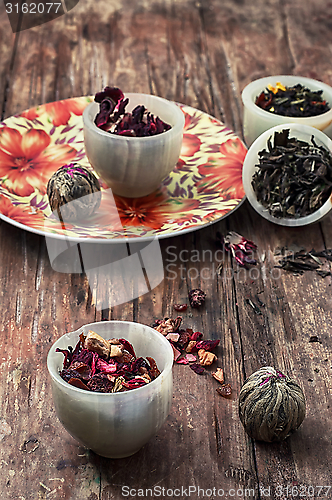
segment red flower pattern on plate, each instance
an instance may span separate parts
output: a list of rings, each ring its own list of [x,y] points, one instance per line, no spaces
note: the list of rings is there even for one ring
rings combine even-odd
[[[31,109],[24,112],[20,115],[30,120],[35,120],[33,119],[39,118],[46,114],[52,122],[55,127],[62,125],[66,125],[70,118],[72,113],[78,116],[82,115],[83,112],[89,101],[86,97],[71,99],[49,103],[41,105]]]
[[[39,227],[43,224],[44,216],[42,212],[37,211],[33,212],[28,208],[24,206],[18,205],[14,205],[5,195],[0,195],[0,213],[7,217],[24,225],[31,227]]]
[[[0,128],[0,178],[4,179],[3,184],[8,191],[16,194],[22,197],[28,196],[33,193],[36,189],[45,194],[48,180],[53,173],[64,164],[69,163],[76,155],[76,150],[68,145],[60,144],[62,145],[50,144],[51,140],[48,134],[44,130],[38,129],[31,129],[21,134],[18,130],[7,127]]]
[[[186,156],[191,157],[200,150],[201,145],[201,141],[197,135],[195,134],[186,133],[186,130],[192,126],[191,117],[185,112],[185,122],[184,129],[182,146],[180,156]]]
[[[236,138],[232,138],[221,144],[219,150],[222,156],[215,158],[209,158],[208,162],[198,167],[199,174],[205,176],[195,184],[199,192],[221,192],[222,197],[226,191],[228,195],[231,194],[233,198],[242,199],[245,195],[242,182],[242,169],[245,156],[247,152],[246,148],[240,139]]]

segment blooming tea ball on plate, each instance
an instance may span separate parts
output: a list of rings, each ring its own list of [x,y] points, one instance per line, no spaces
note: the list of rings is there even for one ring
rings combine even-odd
[[[301,388],[297,383],[279,370],[272,367],[263,367],[252,374],[244,383],[241,389],[239,397],[239,413],[240,419],[245,429],[249,436],[257,440],[269,442],[277,441],[281,441],[286,438],[300,426],[305,417],[306,407],[305,397]]]
[[[57,170],[48,181],[47,190],[50,205],[52,212],[56,212],[60,220],[73,221],[89,217],[99,207],[101,200],[100,184],[96,176],[89,170],[81,165],[72,163],[64,166]]]

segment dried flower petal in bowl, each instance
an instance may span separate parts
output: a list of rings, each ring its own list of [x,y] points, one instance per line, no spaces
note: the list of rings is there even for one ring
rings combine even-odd
[[[61,377],[70,384],[89,391],[108,393],[121,392],[138,388],[147,384],[159,376],[160,372],[153,357],[147,357],[147,361],[142,357],[136,357],[133,347],[126,339],[114,339],[107,341],[94,332],[90,331],[86,337],[82,332],[74,350],[71,346],[66,350],[57,348],[55,352],[62,352],[65,356],[63,369],[60,373]]]
[[[126,107],[129,102],[129,98],[125,98],[124,94],[119,88],[113,87],[105,87],[104,91],[100,92],[95,95],[95,101],[100,103],[99,113],[96,115],[95,124],[100,128],[110,133],[121,136],[138,137],[144,137],[157,135],[171,129],[171,126],[160,119],[158,116],[156,117],[146,109],[144,105],[138,105],[130,112],[126,112]]]

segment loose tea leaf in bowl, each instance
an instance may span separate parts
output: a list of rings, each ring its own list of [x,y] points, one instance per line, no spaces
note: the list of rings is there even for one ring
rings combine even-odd
[[[266,208],[272,216],[280,218],[300,218],[313,213],[322,207],[332,192],[332,156],[328,149],[316,143],[313,134],[311,138],[311,144],[295,137],[289,137],[289,129],[274,133],[274,142],[272,146],[272,135],[267,142],[267,148],[259,152],[259,162],[253,175],[251,183],[258,201]]]
[[[322,97],[323,90],[311,90],[300,84],[297,84],[290,87],[285,86],[278,82],[275,87],[269,85],[256,99],[255,104],[265,110],[272,113],[284,116],[295,117],[305,117],[316,116],[324,113],[330,109],[329,104]]]

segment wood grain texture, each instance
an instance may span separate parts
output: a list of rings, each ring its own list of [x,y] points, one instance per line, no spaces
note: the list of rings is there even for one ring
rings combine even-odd
[[[254,490],[253,498],[261,500],[270,487],[270,498],[287,499],[285,486],[312,487],[332,484],[330,457],[332,453],[331,380],[331,276],[324,279],[312,272],[297,276],[274,267],[277,263],[276,249],[284,247],[332,248],[332,220],[329,215],[321,224],[302,229],[289,229],[276,226],[260,218],[246,203],[226,219],[202,230],[160,241],[166,277],[153,291],[121,305],[98,308],[99,303],[116,293],[117,283],[106,279],[102,289],[85,275],[60,273],[51,268],[44,238],[0,222],[1,368],[0,401],[0,490],[2,499],[121,500],[124,485],[135,489],[159,487],[167,489],[199,487],[203,489]],[[221,119],[241,136],[242,118],[241,91],[251,80],[271,74],[300,74],[332,83],[330,62],[332,3],[319,0],[304,3],[297,0],[224,0],[189,1],[83,0],[65,16],[41,26],[13,35],[2,3],[0,9],[1,72],[0,77],[0,100],[4,117],[45,102],[94,93],[106,85],[116,85],[127,91],[152,93],[196,107]],[[67,434],[55,416],[46,366],[47,353],[52,342],[64,333],[91,322],[112,319],[132,320],[150,324],[157,318],[176,316],[172,304],[187,301],[188,290],[201,286],[207,293],[206,305],[198,310],[188,309],[183,315],[183,326],[204,332],[205,338],[221,338],[217,364],[224,369],[226,382],[233,386],[233,396],[227,400],[216,393],[217,383],[209,372],[200,378],[186,366],[174,366],[174,393],[172,410],[165,424],[156,436],[133,457],[119,460],[104,459],[85,449]],[[307,397],[307,416],[298,432],[282,443],[271,444],[252,442],[241,427],[237,412],[237,397],[244,379],[261,366],[271,364],[287,372],[299,382]],[[223,256],[216,240],[216,231],[226,234],[227,230],[235,230],[258,243],[258,264],[249,271],[238,268],[229,256]],[[255,314],[247,299],[259,306],[262,314]],[[224,258],[222,273],[216,274],[217,265]],[[311,335],[317,335],[320,342],[309,342]],[[278,496],[277,486],[284,488]]]

